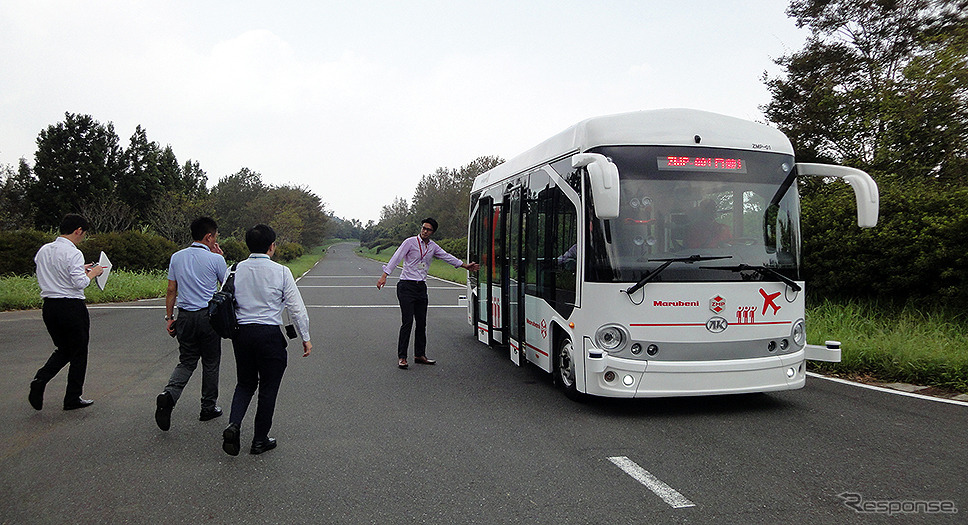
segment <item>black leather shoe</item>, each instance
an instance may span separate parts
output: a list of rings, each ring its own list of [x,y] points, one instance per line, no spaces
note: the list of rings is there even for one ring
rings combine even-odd
[[[238,425],[231,423],[223,432],[223,443],[222,448],[228,455],[237,456],[240,451],[240,430]]]
[[[415,362],[419,364],[429,365],[433,365],[437,362],[435,360],[429,359],[425,356],[418,356],[414,358],[414,362]]]
[[[65,402],[64,406],[64,410],[73,410],[87,407],[93,404],[95,402],[92,400],[87,400],[80,398],[78,398],[69,402]]]
[[[271,437],[266,440],[267,441],[253,442],[250,450],[250,454],[256,455],[276,448],[277,444],[276,439]]]
[[[218,417],[222,415],[223,411],[220,407],[217,406],[212,409],[205,409],[201,410],[199,418],[200,421],[207,421]]]
[[[156,403],[155,419],[159,428],[164,431],[169,431],[171,424],[171,416],[172,410],[175,404],[174,400],[170,392],[165,391],[157,396]]]
[[[28,400],[31,406],[36,410],[41,410],[43,405],[43,400],[45,388],[46,385],[38,379],[33,379],[30,384],[30,391],[28,396]]]

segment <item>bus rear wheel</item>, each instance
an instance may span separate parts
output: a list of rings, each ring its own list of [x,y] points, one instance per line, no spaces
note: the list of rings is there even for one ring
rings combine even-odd
[[[569,399],[576,401],[581,401],[583,397],[578,391],[576,381],[575,352],[574,347],[570,338],[564,337],[555,352],[554,367],[554,375],[555,383]]]

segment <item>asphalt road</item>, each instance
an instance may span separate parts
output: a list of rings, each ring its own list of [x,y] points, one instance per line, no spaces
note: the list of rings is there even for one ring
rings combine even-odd
[[[964,523],[968,507],[968,407],[888,394],[810,377],[803,390],[773,394],[656,400],[571,402],[553,388],[545,374],[532,367],[514,367],[505,354],[477,343],[456,298],[463,289],[442,281],[432,281],[428,356],[439,360],[437,365],[396,368],[395,345],[399,317],[392,280],[382,292],[375,289],[380,264],[354,256],[351,245],[337,245],[299,284],[310,313],[315,351],[306,359],[293,342],[272,430],[279,448],[261,455],[227,456],[221,449],[221,434],[228,417],[198,422],[200,380],[197,372],[174,411],[171,431],[159,431],[153,420],[154,402],[177,360],[177,344],[164,333],[162,300],[91,307],[92,340],[85,396],[96,400],[91,408],[68,412],[60,410],[66,370],[48,386],[44,411],[36,412],[27,403],[28,382],[52,349],[38,311],[0,313],[0,523],[744,523]],[[236,373],[230,344],[223,343],[220,405],[228,411]],[[251,439],[254,404],[243,426],[243,446]],[[930,513],[942,507],[958,513]]]

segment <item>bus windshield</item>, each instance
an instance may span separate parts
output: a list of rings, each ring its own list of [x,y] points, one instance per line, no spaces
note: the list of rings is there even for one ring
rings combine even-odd
[[[690,263],[679,261],[669,264],[649,281],[682,282],[776,279],[776,272],[790,279],[797,279],[800,259],[799,205],[792,156],[769,152],[681,146],[612,146],[593,149],[609,158],[618,168],[620,179],[620,216],[615,219],[596,219],[590,192],[586,192],[589,233],[586,246],[586,280],[601,282],[636,282],[672,259],[693,259]]]

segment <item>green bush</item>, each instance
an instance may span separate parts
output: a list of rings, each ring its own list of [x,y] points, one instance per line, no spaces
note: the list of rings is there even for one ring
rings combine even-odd
[[[230,264],[240,261],[247,258],[249,254],[249,251],[246,245],[241,241],[233,237],[230,237],[219,240],[219,245],[223,252],[225,260]]]
[[[880,212],[877,227],[862,230],[856,226],[856,207],[852,190],[844,183],[825,184],[803,199],[803,277],[807,282],[811,301],[822,299],[876,298],[902,304],[912,301],[918,304],[956,304],[968,298],[968,218],[968,188],[950,187],[926,183],[922,184],[908,183],[902,184],[879,180],[880,192]]]
[[[104,251],[110,259],[114,268],[130,271],[147,271],[167,269],[171,254],[177,250],[178,246],[173,242],[159,235],[146,233],[134,230],[119,232],[114,232],[91,235],[87,240],[81,243],[80,248],[85,257],[85,261],[92,262],[98,260],[100,252]]]
[[[33,259],[40,247],[56,238],[56,234],[34,230],[15,230],[13,231],[0,231],[0,275],[31,275],[35,273],[36,267]]]
[[[462,260],[466,259],[467,251],[467,237],[457,238],[444,239],[436,241],[439,246],[452,255]]]
[[[306,254],[304,249],[299,243],[290,242],[277,246],[274,255],[277,260],[284,262],[288,262],[296,259]]]

